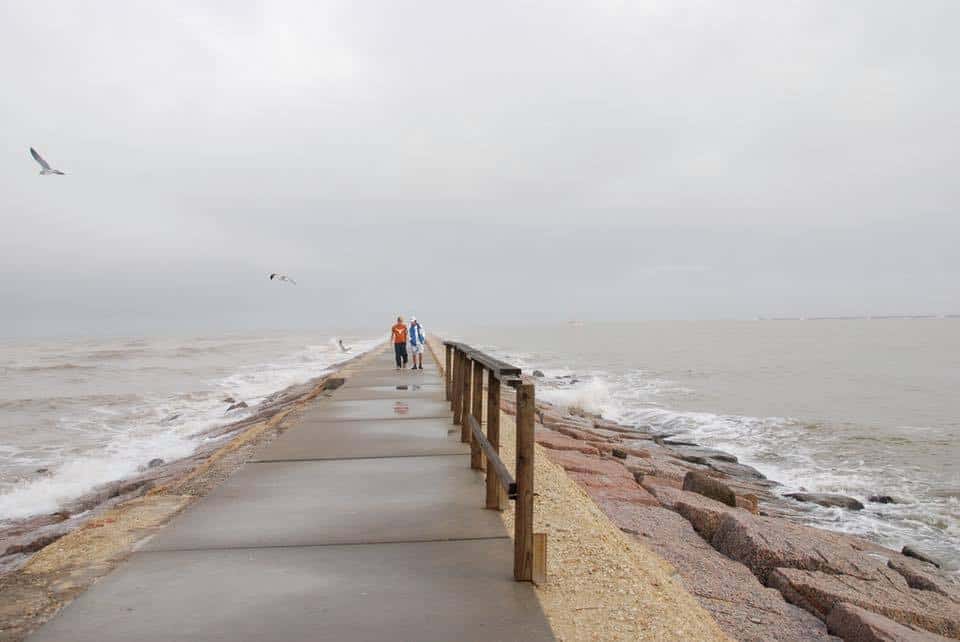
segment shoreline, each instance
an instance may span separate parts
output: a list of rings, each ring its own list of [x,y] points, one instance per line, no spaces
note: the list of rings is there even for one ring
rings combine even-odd
[[[536,440],[546,457],[565,471],[620,530],[674,566],[683,585],[733,638],[747,640],[846,639],[860,639],[854,631],[866,626],[900,635],[896,627],[912,627],[907,630],[960,638],[960,584],[955,577],[928,563],[859,537],[796,523],[798,508],[771,490],[778,484],[730,454],[687,441],[606,420],[599,415],[538,401]],[[843,503],[843,497],[812,497],[818,501]],[[511,414],[513,405],[505,400],[503,410]]]
[[[133,493],[108,498],[83,514],[65,533],[58,533],[50,543],[37,539],[38,549],[29,553],[16,569],[0,575],[0,642],[19,642],[50,619],[91,585],[124,561],[141,542],[163,527],[180,512],[211,492],[247,462],[255,451],[267,445],[294,424],[302,409],[329,390],[335,390],[359,363],[377,353],[380,345],[342,362],[323,375],[272,394],[271,403],[255,415],[219,428],[228,439],[175,463],[176,467],[154,481],[149,489],[139,488]]]
[[[327,380],[377,348],[358,354],[334,365],[318,376],[273,392],[251,409],[251,414],[194,435],[198,445],[190,455],[172,461],[152,460],[141,466],[138,474],[121,478],[99,485],[59,506],[56,511],[11,520],[0,526],[0,580],[26,565],[35,553],[71,533],[115,507],[149,494],[156,494],[193,473],[252,427],[265,422],[316,396]],[[224,402],[227,415],[238,401],[230,398]]]

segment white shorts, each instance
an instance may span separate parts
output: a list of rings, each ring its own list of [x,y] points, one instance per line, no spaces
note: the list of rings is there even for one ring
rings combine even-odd
[[[424,348],[423,344],[411,344],[411,350],[413,354],[422,354]]]

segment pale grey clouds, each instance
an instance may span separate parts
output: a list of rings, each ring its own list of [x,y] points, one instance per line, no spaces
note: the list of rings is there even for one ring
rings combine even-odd
[[[960,312],[960,268],[952,242],[960,237],[957,182],[960,45],[953,34],[960,10],[954,2],[501,2],[6,2],[0,5],[0,70],[5,82],[0,111],[0,266],[4,271],[0,333],[132,331],[157,327],[220,327],[350,324],[414,307],[421,316],[491,320],[493,297],[446,300],[457,270],[496,257],[489,271],[505,283],[519,268],[533,269],[540,297],[535,303],[506,287],[503,301],[527,319],[736,316],[911,311]],[[269,271],[297,274],[299,300],[265,288]],[[39,178],[27,150],[32,144],[71,176]],[[279,316],[264,303],[292,306]]]

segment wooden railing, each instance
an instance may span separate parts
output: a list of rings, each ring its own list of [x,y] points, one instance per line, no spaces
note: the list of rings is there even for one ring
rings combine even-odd
[[[462,343],[444,340],[444,374],[446,397],[451,403],[454,424],[461,426],[461,441],[471,445],[471,468],[486,471],[486,509],[503,510],[510,499],[514,501],[515,516],[514,525],[514,576],[516,580],[543,584],[546,574],[546,536],[533,533],[535,385],[520,379],[521,370]],[[516,480],[512,476],[500,457],[500,412],[501,390],[503,385],[516,390]],[[483,391],[485,372],[487,392],[486,429],[484,433]]]

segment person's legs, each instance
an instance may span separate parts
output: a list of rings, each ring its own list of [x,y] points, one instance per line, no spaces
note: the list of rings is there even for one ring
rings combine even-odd
[[[423,346],[419,344],[411,344],[410,349],[413,350],[413,366],[410,370],[416,370],[418,369],[423,370]]]
[[[405,367],[408,362],[408,357],[407,348],[405,343],[399,345],[402,352],[402,356],[403,366]]]
[[[396,367],[398,370],[401,366],[402,353],[403,343],[394,343],[395,359]]]

